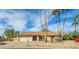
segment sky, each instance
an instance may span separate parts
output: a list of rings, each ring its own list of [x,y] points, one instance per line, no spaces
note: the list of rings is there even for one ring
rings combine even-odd
[[[47,10],[49,9],[44,10],[46,9],[0,9],[0,36],[3,35],[4,31],[7,29],[14,29],[16,31],[25,32],[32,31],[33,33],[33,31],[37,32],[41,30],[40,27],[40,16],[41,14],[42,23],[42,27],[44,27],[45,13],[46,11],[46,15],[47,25],[48,30],[52,32],[52,31],[56,31],[57,33],[57,26],[56,19],[57,19],[55,15],[52,14],[53,9]],[[74,31],[74,26],[70,25],[74,22],[74,16],[77,14],[79,14],[79,10],[77,9],[70,9],[66,12],[67,14],[67,16],[65,26],[65,32],[69,32]],[[62,25],[64,18],[65,13],[63,12],[60,14],[61,18],[60,16],[61,20],[60,18],[61,22],[61,26]]]

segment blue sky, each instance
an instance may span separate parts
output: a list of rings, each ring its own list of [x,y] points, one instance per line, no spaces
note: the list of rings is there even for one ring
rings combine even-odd
[[[2,35],[5,30],[8,29],[12,28],[16,30],[17,31],[23,32],[28,31],[40,31],[40,14],[42,17],[42,25],[44,25],[44,13],[46,10],[46,17],[47,15],[46,19],[47,19],[48,30],[53,31],[57,31],[56,18],[53,14],[52,16],[52,11],[54,10],[50,10],[36,9],[1,9],[0,12],[0,35]],[[74,26],[71,25],[74,20],[74,16],[77,14],[79,14],[79,10],[77,9],[69,9],[71,10],[67,11],[67,15],[65,27],[65,32],[74,31]],[[64,17],[64,13],[65,12],[61,13],[61,24],[63,21]]]

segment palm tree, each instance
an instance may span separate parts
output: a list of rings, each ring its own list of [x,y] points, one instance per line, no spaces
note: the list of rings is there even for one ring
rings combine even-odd
[[[67,11],[69,11],[69,9],[61,9],[61,12],[64,12],[64,19],[62,29],[62,38],[64,34],[64,30],[66,21],[67,15]]]
[[[42,18],[40,14],[40,32],[42,33],[43,30],[42,25]],[[43,40],[43,35],[41,36],[42,38]]]
[[[48,29],[47,28],[47,20],[46,15],[46,11],[45,9],[44,18],[45,18],[44,21],[45,22],[44,25],[44,30],[45,40],[47,43],[47,37],[46,33]]]
[[[45,18],[44,21],[45,22],[44,25],[44,31],[47,32],[47,19],[46,15],[47,17],[46,13],[47,13],[45,9],[44,18]]]
[[[78,26],[79,22],[78,24],[79,17],[79,14],[75,16],[74,20],[75,21],[71,24],[74,25],[75,28],[75,32],[78,33]]]
[[[64,33],[64,29],[66,21],[67,15],[67,11],[69,11],[69,9],[61,9],[62,11],[60,12],[64,12],[65,15],[64,16],[63,27],[63,31]]]
[[[57,27],[58,31],[61,37],[61,26],[60,15],[61,9],[55,9],[53,12],[54,16],[55,15],[57,19],[56,18]]]

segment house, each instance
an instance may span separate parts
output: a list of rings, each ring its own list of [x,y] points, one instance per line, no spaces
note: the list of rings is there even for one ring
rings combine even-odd
[[[18,35],[17,36],[17,40],[20,41],[24,41],[28,42],[29,41],[45,41],[46,39],[47,43],[49,41],[53,41],[53,38],[58,36],[58,33],[56,32],[23,32]]]

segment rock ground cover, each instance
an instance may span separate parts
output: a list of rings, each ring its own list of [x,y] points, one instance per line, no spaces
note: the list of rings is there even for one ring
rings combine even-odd
[[[10,41],[0,42],[1,43],[7,43],[3,45],[0,45],[0,48],[56,48],[54,49],[58,48],[62,48],[65,49],[63,48],[68,49],[68,48],[71,49],[75,49],[79,48],[79,43],[77,43],[72,40],[65,40],[67,41],[53,43],[48,42],[48,43],[42,41],[38,42],[37,41],[31,42],[22,42]]]

